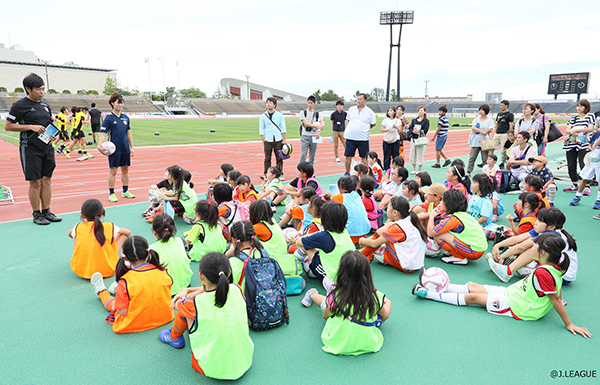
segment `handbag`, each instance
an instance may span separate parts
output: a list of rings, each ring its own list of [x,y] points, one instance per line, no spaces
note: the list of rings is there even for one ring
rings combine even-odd
[[[494,141],[495,143],[495,141],[486,135],[487,136],[483,139],[479,141],[481,147],[481,151],[486,151],[484,152],[496,150],[495,149]]]
[[[414,147],[415,146],[425,146],[429,144],[429,138],[426,137],[426,136],[422,136],[418,138],[413,140]]]
[[[563,136],[563,134],[554,122],[551,122],[550,125],[547,142],[549,143],[555,141],[559,139]]]

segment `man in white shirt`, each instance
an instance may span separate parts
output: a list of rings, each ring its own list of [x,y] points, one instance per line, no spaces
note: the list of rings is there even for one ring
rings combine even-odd
[[[376,117],[374,113],[370,108],[366,106],[367,95],[361,92],[357,99],[357,105],[352,107],[348,110],[347,119],[349,122],[346,128],[344,135],[346,139],[346,145],[344,154],[346,158],[345,163],[346,175],[349,175],[351,163],[357,149],[362,162],[367,165],[366,157],[369,150],[370,129],[376,125]]]
[[[537,154],[536,149],[528,145],[528,141],[530,138],[529,132],[524,131],[517,133],[516,140],[516,144],[510,152],[510,155],[507,164],[511,171],[513,176],[520,182],[522,182],[531,170],[531,163],[529,162],[529,158],[534,158]]]

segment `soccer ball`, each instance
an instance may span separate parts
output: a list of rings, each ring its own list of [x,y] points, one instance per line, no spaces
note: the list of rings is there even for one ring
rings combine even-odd
[[[283,143],[282,149],[278,151],[278,157],[283,160],[284,159],[288,159],[292,153],[293,152],[293,148],[291,144],[285,143],[284,145]]]
[[[116,146],[112,142],[108,141],[102,143],[101,148],[107,151],[108,155],[112,155],[116,150]]]
[[[443,251],[439,245],[435,240],[431,239],[429,239],[426,245],[425,256],[431,257],[435,257],[439,255]]]
[[[540,266],[540,265],[538,261],[533,261],[521,268],[516,271],[516,275],[522,278],[523,278],[529,275],[536,269]]]
[[[300,234],[296,229],[292,228],[287,228],[283,230],[284,236],[286,240],[287,243],[291,243],[293,242],[295,238],[296,238],[301,235]]]
[[[442,269],[438,267],[431,267],[423,272],[420,278],[421,280],[421,285],[428,290],[436,292],[441,293],[445,292],[449,284],[449,278],[447,273]]]
[[[148,196],[150,202],[154,203],[158,203],[162,200],[161,199],[159,195],[159,190],[149,189]]]

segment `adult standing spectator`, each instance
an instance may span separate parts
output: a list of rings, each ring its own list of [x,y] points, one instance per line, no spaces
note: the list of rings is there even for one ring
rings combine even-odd
[[[132,199],[136,196],[129,191],[129,168],[131,159],[134,155],[133,141],[130,126],[130,121],[127,115],[123,114],[124,100],[122,95],[118,93],[113,93],[109,99],[109,103],[112,108],[112,113],[108,115],[104,120],[98,138],[98,151],[105,155],[108,155],[109,165],[108,185],[109,189],[109,201],[114,202],[118,201],[117,197],[114,191],[116,176],[118,169],[121,168],[122,197]],[[102,146],[108,134],[110,138],[110,141],[114,144],[116,149],[110,156]]]
[[[529,133],[530,138],[533,138],[535,133],[538,128],[539,123],[537,119],[535,119],[533,115],[535,111],[535,105],[532,103],[526,103],[523,107],[523,116],[516,124],[516,133],[526,131]]]
[[[52,122],[52,116],[50,106],[42,100],[45,94],[45,87],[43,79],[37,74],[31,73],[23,79],[23,86],[27,95],[13,104],[5,121],[5,131],[20,132],[20,157],[22,168],[25,178],[29,183],[28,195],[33,214],[33,223],[40,225],[47,225],[51,222],[59,222],[63,219],[50,212],[51,194],[51,178],[56,165],[54,151],[52,143],[56,138],[52,137],[46,142],[40,139],[40,135],[45,133],[47,125]]]
[[[300,162],[304,162],[308,153],[311,153],[308,161],[312,166],[314,163],[317,147],[317,141],[320,137],[320,133],[324,126],[323,118],[314,108],[316,104],[316,97],[312,95],[307,98],[307,108],[300,113],[301,125],[301,151]]]
[[[411,143],[409,156],[409,160],[413,168],[412,175],[421,172],[424,161],[424,155],[426,147],[426,144],[422,145],[415,142],[419,138],[425,137],[430,127],[430,123],[426,115],[426,106],[418,106],[418,116],[412,120],[407,130],[409,134]],[[418,163],[418,171],[416,167]]]
[[[349,175],[352,159],[358,149],[362,163],[367,164],[366,156],[369,151],[369,140],[371,128],[375,126],[377,120],[374,112],[366,104],[368,96],[364,93],[360,93],[357,98],[357,105],[352,107],[348,110],[347,119],[349,122],[344,134],[346,139],[346,145],[344,154],[346,158],[345,161],[345,175]]]
[[[339,154],[338,149],[338,139],[341,141],[344,148],[345,149],[346,144],[344,136],[345,125],[346,121],[347,114],[344,110],[343,112],[344,102],[340,100],[336,102],[336,111],[332,112],[330,118],[332,125],[332,138],[334,146],[334,154],[336,158],[336,162],[340,162]]]
[[[494,120],[488,117],[490,109],[489,105],[484,104],[479,107],[478,113],[480,115],[474,119],[472,123],[471,130],[468,141],[468,144],[471,148],[467,169],[467,175],[470,175],[474,167],[476,159],[481,150],[482,163],[476,166],[481,167],[487,163],[488,151],[482,151],[480,141],[486,137],[484,136],[492,133],[494,126]]]
[[[96,103],[91,103],[91,108],[89,111],[93,140],[94,143],[96,143],[96,134],[100,131],[101,125],[103,120],[101,111],[100,110],[96,108]]]
[[[384,165],[383,163],[384,170],[388,170],[390,166],[391,160],[399,155],[400,136],[399,133],[399,125],[401,125],[401,120],[396,118],[396,107],[392,106],[387,109],[386,116],[381,124],[381,131],[384,132],[383,141],[383,155]]]
[[[534,137],[538,146],[538,156],[545,156],[545,150],[548,139],[549,129],[550,131],[551,120],[545,113],[545,112],[538,103],[534,103],[535,109],[534,116],[538,123],[538,130],[535,132]]]
[[[264,162],[264,174],[266,175],[267,171],[271,166],[272,152],[275,156],[276,160],[276,164],[282,173],[280,181],[284,180],[283,171],[283,160],[278,157],[278,153],[281,149],[286,140],[286,129],[285,120],[282,114],[276,110],[278,100],[273,97],[269,97],[266,102],[267,111],[259,118],[259,134],[261,137],[263,144],[265,157]]]
[[[567,124],[566,136],[563,147],[566,152],[566,156],[569,176],[573,185],[562,191],[573,192],[577,191],[578,178],[577,165],[579,164],[580,169],[584,169],[584,160],[585,154],[590,150],[588,145],[590,134],[594,128],[595,116],[589,113],[591,109],[591,103],[586,99],[581,99],[576,106],[577,116],[572,117]],[[589,186],[583,190],[583,195],[590,195],[591,193]]]
[[[500,108],[501,112],[497,114],[495,127],[493,131],[494,147],[496,148],[500,147],[502,148],[508,139],[508,132],[513,131],[514,125],[514,114],[508,110],[510,103],[508,100],[502,100],[500,104]],[[505,167],[503,161],[499,166],[501,168]]]

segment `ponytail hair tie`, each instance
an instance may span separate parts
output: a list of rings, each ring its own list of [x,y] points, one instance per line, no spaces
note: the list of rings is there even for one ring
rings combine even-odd
[[[169,232],[169,228],[165,228],[164,231],[165,232]]]
[[[167,222],[167,219],[166,218],[162,220],[163,223]]]
[[[221,276],[225,276],[224,272],[222,271],[220,271],[218,275]]]

